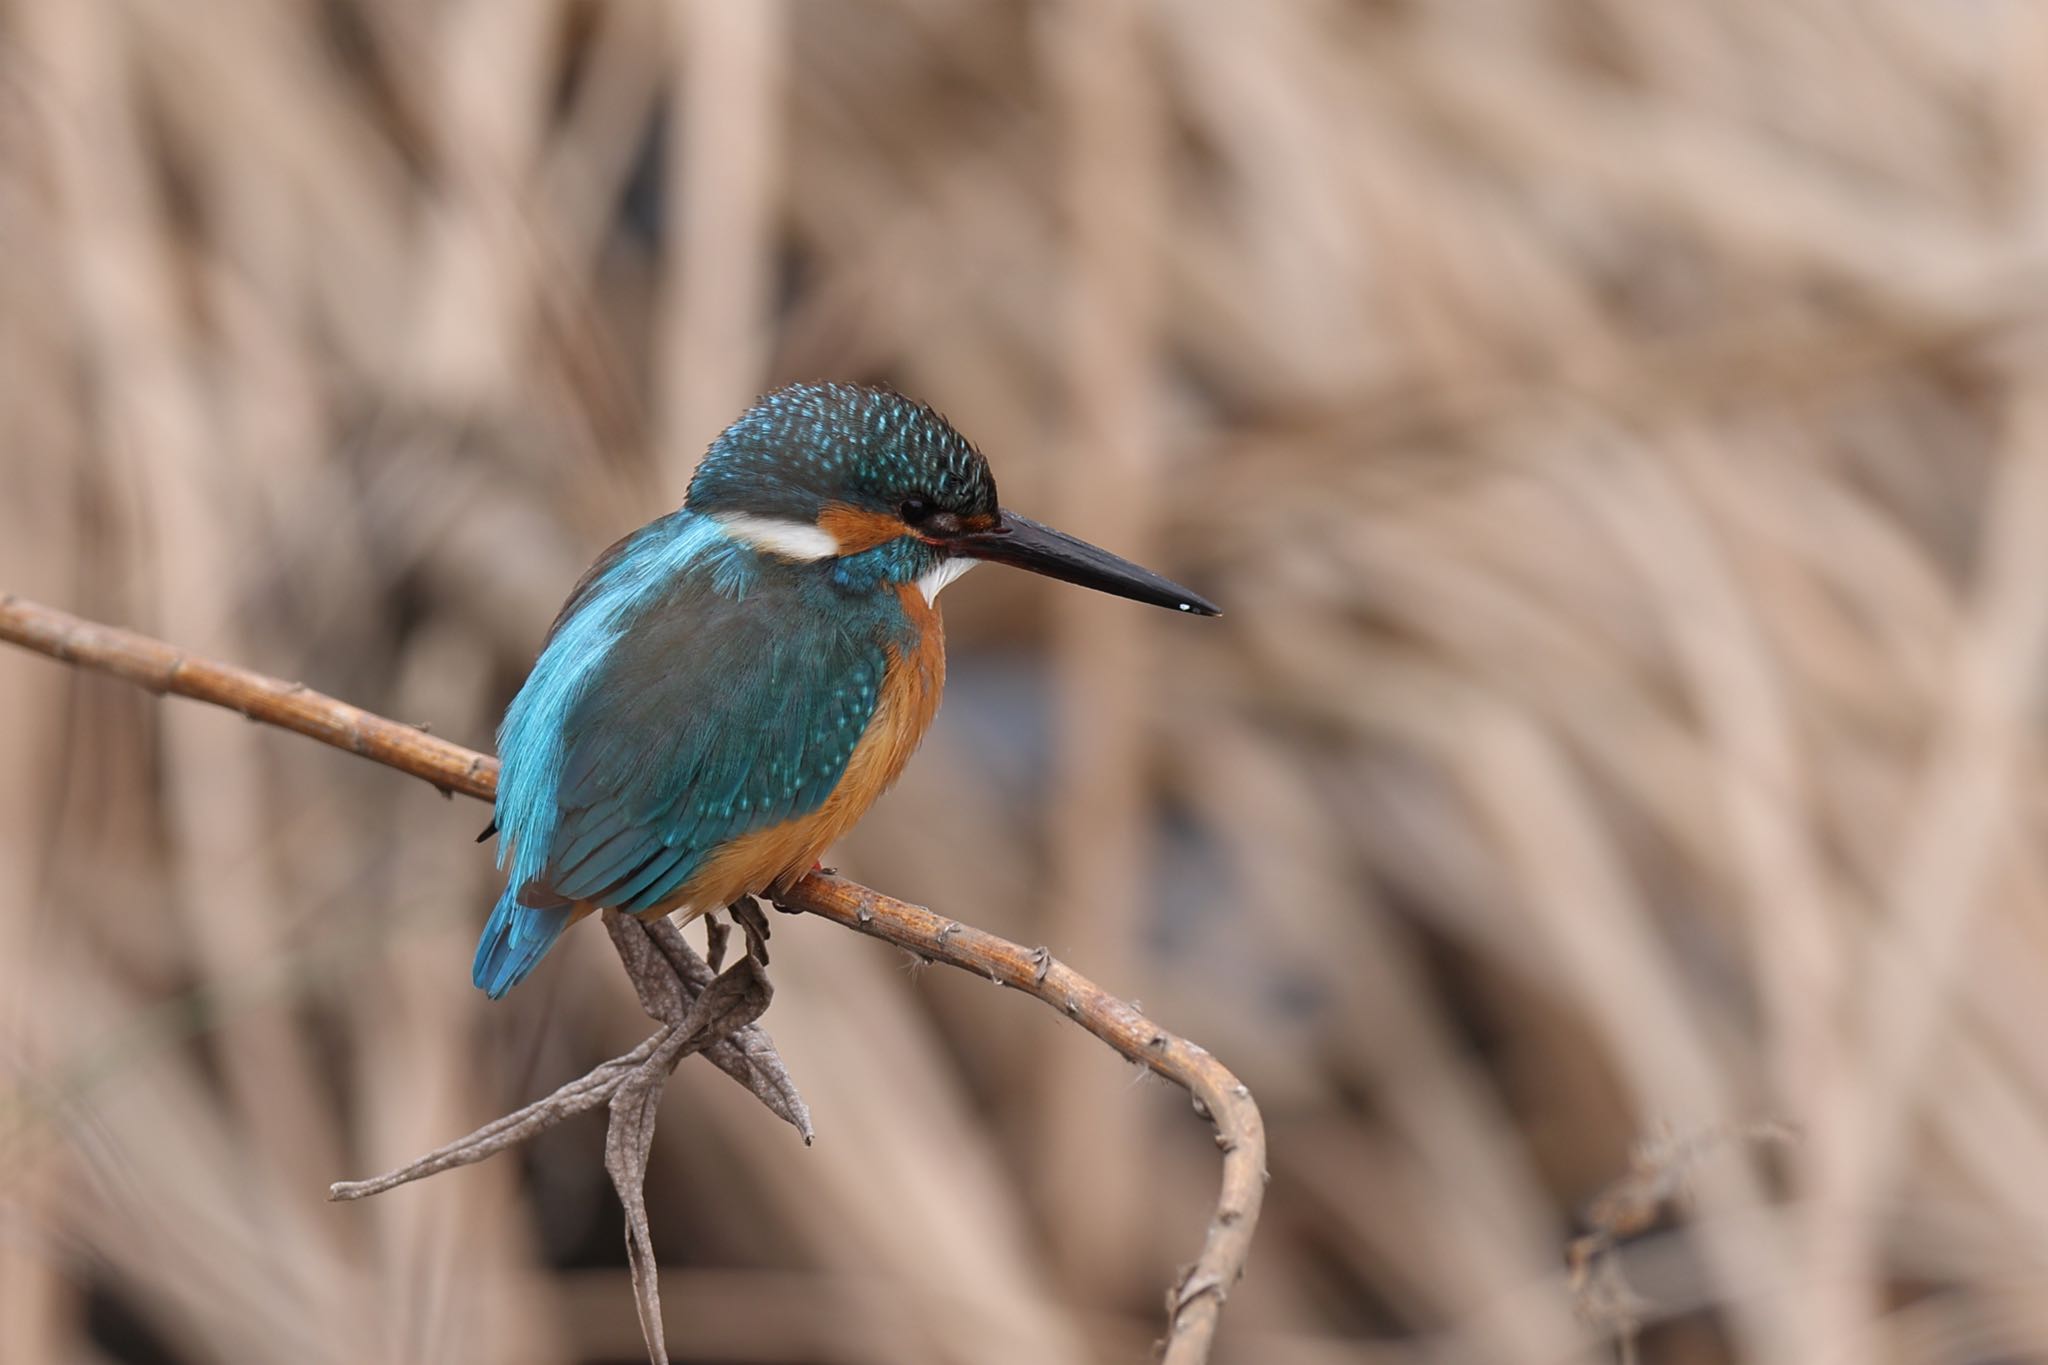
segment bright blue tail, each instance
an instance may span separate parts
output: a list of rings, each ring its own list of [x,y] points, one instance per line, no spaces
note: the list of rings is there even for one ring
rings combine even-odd
[[[573,912],[573,906],[540,909],[520,904],[509,886],[496,904],[480,938],[473,966],[473,983],[496,1000],[530,973],[569,925]]]

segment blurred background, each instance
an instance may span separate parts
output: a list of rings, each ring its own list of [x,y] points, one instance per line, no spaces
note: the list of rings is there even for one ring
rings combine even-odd
[[[1224,1057],[1260,1098],[1272,1137],[1268,1209],[1218,1356],[1234,1365],[2048,1361],[2048,789],[2038,717],[2048,635],[2048,9],[2018,0],[1371,0],[947,3],[943,0],[0,0],[0,588],[248,664],[485,748],[561,597],[601,546],[677,502],[697,454],[761,390],[802,377],[886,382],[943,408],[993,459],[1007,502],[1157,566],[1223,602],[1224,620],[1193,622],[992,569],[947,593],[953,685],[925,753],[838,856],[849,875],[1058,955]],[[0,1362],[632,1362],[643,1357],[594,1116],[506,1158],[352,1207],[322,1202],[329,1181],[396,1165],[632,1045],[648,1030],[602,934],[586,928],[501,1005],[469,988],[468,956],[496,884],[478,805],[236,717],[0,651]],[[1030,1001],[811,920],[777,921],[771,1028],[815,1112],[814,1149],[698,1061],[670,1089],[650,1186],[674,1356],[700,1362],[1107,1362],[1143,1359],[1215,1195],[1217,1154],[1186,1101]]]

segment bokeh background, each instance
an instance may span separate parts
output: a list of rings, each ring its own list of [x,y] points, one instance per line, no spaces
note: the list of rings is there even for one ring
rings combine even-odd
[[[1221,622],[1189,621],[991,569],[948,592],[953,688],[924,754],[838,858],[860,880],[1056,953],[1218,1053],[1254,1087],[1272,1131],[1268,1211],[1219,1354],[1234,1365],[2048,1361],[2048,803],[2039,720],[2048,620],[2048,10],[2027,0],[1364,0],[948,3],[944,0],[5,0],[0,5],[0,587],[280,674],[483,747],[563,594],[599,547],[676,502],[698,452],[759,391],[798,377],[884,381],[940,406],[992,456],[1007,502],[1165,568],[1225,603]],[[628,1362],[643,1358],[594,1117],[505,1159],[357,1206],[324,1204],[328,1181],[392,1166],[632,1045],[647,1028],[600,933],[584,930],[502,1005],[469,988],[469,950],[495,885],[478,806],[232,716],[0,653],[0,1362]],[[1028,1000],[805,919],[777,922],[772,1028],[817,1117],[813,1150],[699,1062],[670,1090],[650,1187],[677,1360],[914,1364],[1142,1360],[1174,1269],[1199,1243],[1218,1164],[1188,1103]]]

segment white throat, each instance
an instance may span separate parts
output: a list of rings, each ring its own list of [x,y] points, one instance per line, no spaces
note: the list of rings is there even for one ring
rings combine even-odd
[[[979,561],[964,557],[951,557],[942,560],[918,579],[917,584],[928,604],[934,604],[943,588],[963,575],[975,566]]]

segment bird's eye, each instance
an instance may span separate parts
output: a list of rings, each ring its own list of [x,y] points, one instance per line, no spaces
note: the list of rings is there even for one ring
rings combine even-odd
[[[933,515],[936,509],[931,501],[920,495],[914,495],[904,500],[899,509],[899,516],[907,525],[918,525]]]

